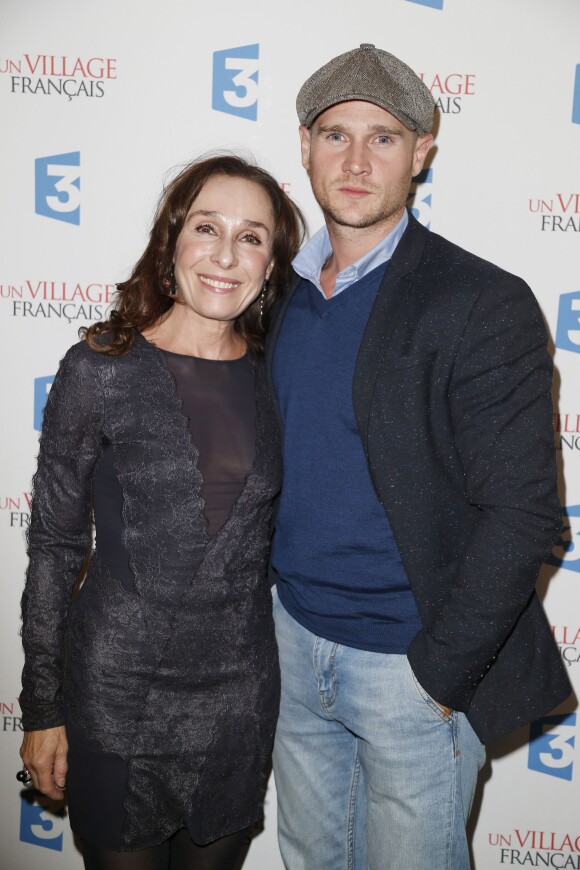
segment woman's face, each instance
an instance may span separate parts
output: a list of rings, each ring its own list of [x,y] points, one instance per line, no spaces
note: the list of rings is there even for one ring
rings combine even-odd
[[[199,318],[223,322],[233,322],[256,299],[273,266],[272,253],[274,219],[269,197],[259,184],[245,179],[218,175],[208,180],[192,204],[177,240],[174,257],[174,267],[178,298]]]

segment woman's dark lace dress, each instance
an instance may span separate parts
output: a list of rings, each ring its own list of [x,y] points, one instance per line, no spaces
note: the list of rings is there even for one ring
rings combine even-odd
[[[74,369],[82,369],[85,403],[89,405],[98,444],[90,471],[96,531],[96,547],[86,580],[68,618],[63,711],[70,743],[67,785],[72,829],[89,842],[115,849],[134,849],[156,844],[184,825],[199,844],[249,826],[259,815],[264,772],[272,745],[278,701],[279,678],[266,571],[272,501],[279,487],[278,430],[261,363],[252,360],[210,361],[159,351],[141,337],[127,357],[108,359],[79,344],[67,354],[49,398],[56,407],[48,407],[35,483],[36,512],[30,534],[31,564],[23,606],[25,639],[37,630],[26,617],[30,605],[40,594],[34,560],[35,529],[43,528],[44,499],[57,498],[49,479],[61,473],[60,489],[84,485],[75,472],[70,480],[54,463],[51,438],[66,438],[57,416],[74,412]],[[31,720],[41,721],[33,654],[27,656],[22,706]],[[39,661],[40,687],[45,694],[57,675],[45,674]],[[59,689],[55,686],[55,702],[45,716],[57,716]]]
[[[212,538],[223,524],[240,494],[254,461],[256,433],[255,426],[255,387],[248,357],[230,361],[210,360],[163,351],[169,370],[173,376],[183,412],[187,418],[192,441],[198,452],[198,463],[202,478],[201,493],[208,534]],[[113,446],[107,443],[97,466],[93,483],[93,493],[96,542],[100,557],[114,575],[129,591],[133,591],[133,577],[129,564],[129,554],[123,544],[122,491],[116,472]]]

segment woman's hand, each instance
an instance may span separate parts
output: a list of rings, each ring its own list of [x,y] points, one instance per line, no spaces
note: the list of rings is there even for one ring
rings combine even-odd
[[[52,799],[63,800],[66,778],[68,745],[64,726],[58,726],[50,729],[25,732],[20,753],[24,765],[30,772],[34,787]]]

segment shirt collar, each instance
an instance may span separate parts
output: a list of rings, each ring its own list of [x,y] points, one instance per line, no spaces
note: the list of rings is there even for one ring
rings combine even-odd
[[[380,265],[390,260],[408,224],[408,214],[406,209],[400,220],[390,233],[385,236],[379,243],[358,260],[341,271],[337,277],[333,296],[337,295],[345,289],[368,274]],[[323,266],[333,252],[326,226],[324,226],[307,242],[293,261],[294,270],[303,278],[310,281],[323,293],[320,277]]]

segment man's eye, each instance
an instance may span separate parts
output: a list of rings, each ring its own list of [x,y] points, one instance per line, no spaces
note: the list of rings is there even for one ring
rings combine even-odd
[[[390,137],[386,135],[381,136],[377,137],[377,141],[381,144],[385,144],[391,141]]]

